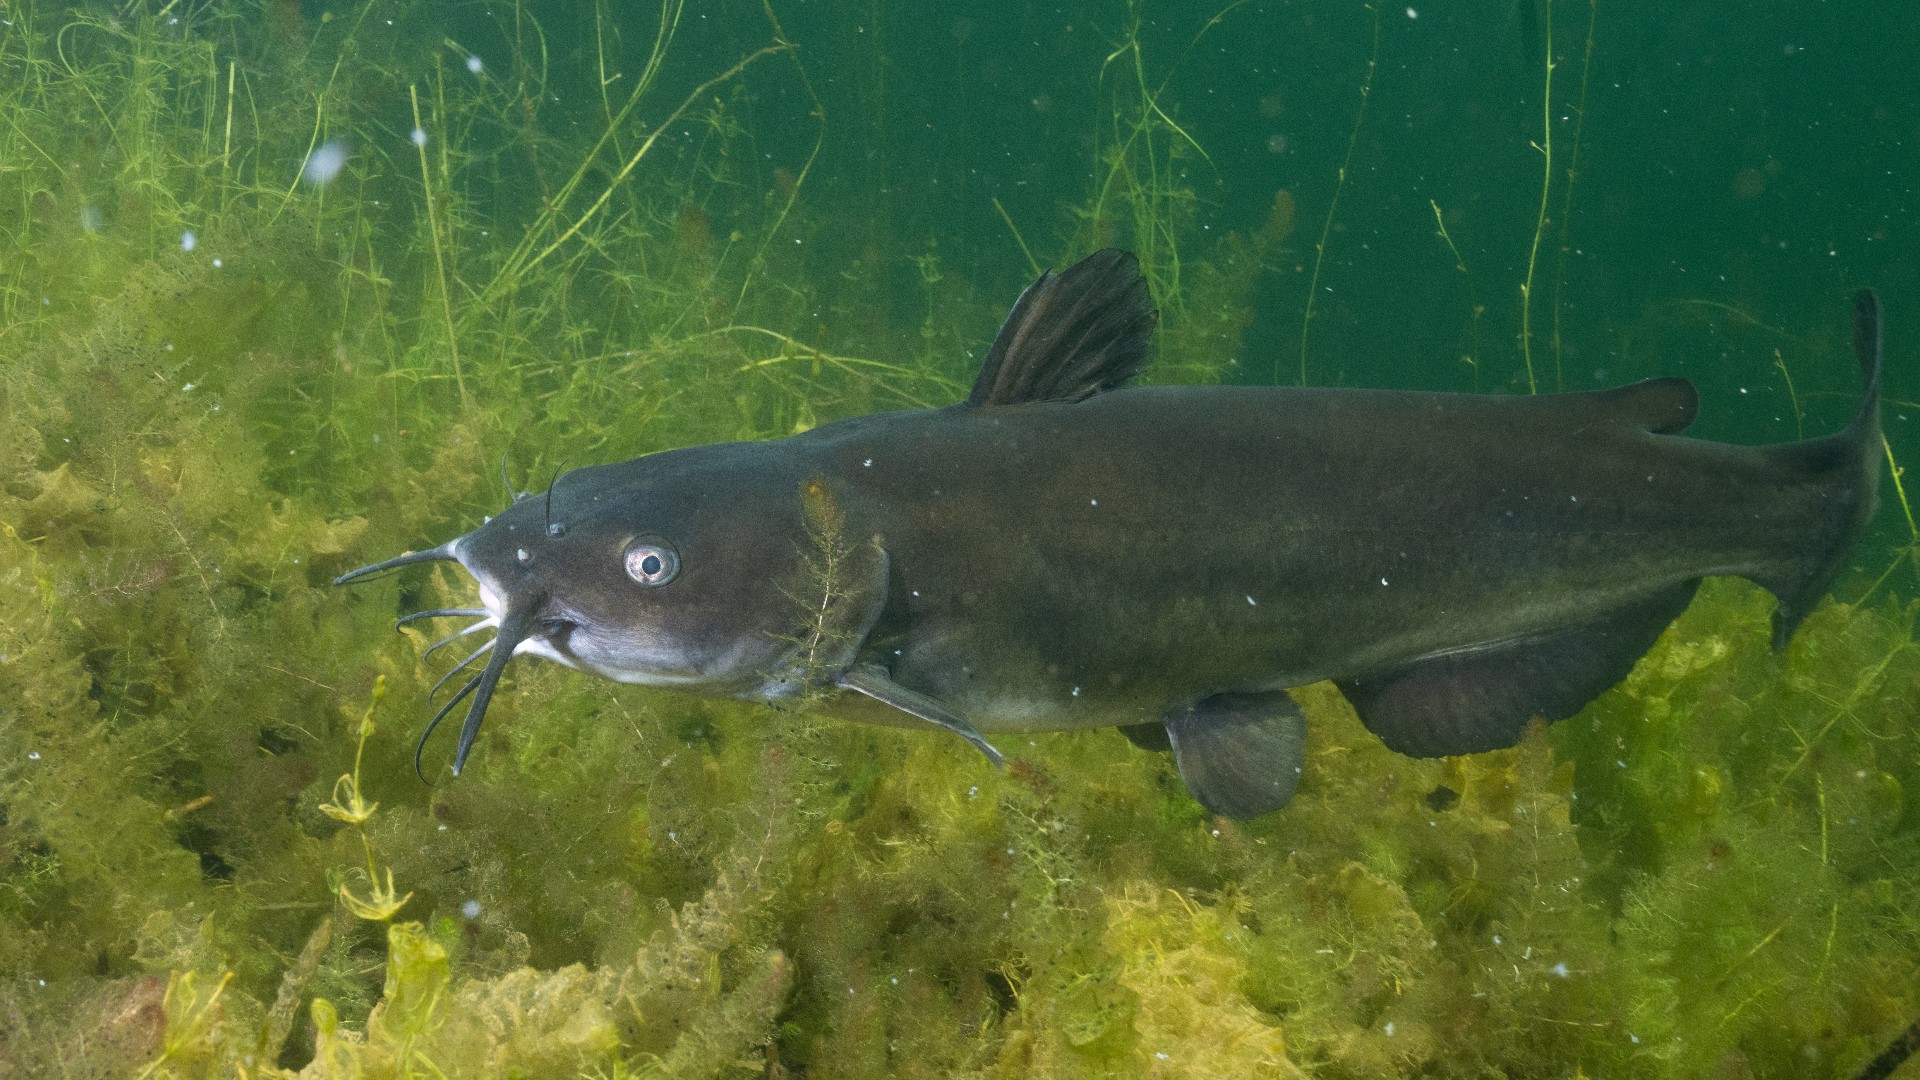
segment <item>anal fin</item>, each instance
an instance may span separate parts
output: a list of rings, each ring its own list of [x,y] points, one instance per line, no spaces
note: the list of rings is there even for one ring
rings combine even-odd
[[[1698,582],[1688,582],[1596,619],[1543,634],[1441,652],[1384,672],[1335,681],[1353,705],[1363,723],[1391,749],[1413,757],[1436,757],[1475,753],[1516,745],[1529,720],[1538,716],[1550,722],[1570,717],[1599,695],[1620,682],[1691,599]]]
[[[1246,694],[1218,694],[1167,715],[1164,725],[1182,778],[1192,796],[1210,812],[1240,821],[1282,809],[1294,795],[1304,766],[1306,720],[1298,705],[1283,691]]]

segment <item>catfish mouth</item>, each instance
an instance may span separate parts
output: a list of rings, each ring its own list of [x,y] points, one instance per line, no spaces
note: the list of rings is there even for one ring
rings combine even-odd
[[[465,536],[431,549],[406,554],[351,571],[334,579],[333,585],[345,585],[367,580],[385,571],[424,561],[458,561],[480,585],[484,607],[429,609],[405,615],[395,622],[396,631],[411,621],[438,618],[474,617],[478,620],[430,645],[422,658],[465,636],[490,629],[496,633],[438,680],[429,692],[429,703],[447,682],[485,656],[487,661],[480,672],[471,676],[435,713],[417,743],[413,762],[416,774],[425,782],[421,759],[425,745],[440,723],[463,701],[471,698],[461,729],[451,774],[460,776],[505,667],[521,644],[536,636],[543,599],[536,595],[509,597],[493,590],[460,559],[458,549]]]

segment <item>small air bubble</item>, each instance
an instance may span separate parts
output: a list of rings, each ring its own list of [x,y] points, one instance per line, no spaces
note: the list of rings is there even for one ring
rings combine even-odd
[[[323,185],[335,179],[342,170],[347,158],[347,146],[344,140],[334,139],[321,144],[310,156],[302,172],[302,180],[310,184]]]
[[[466,65],[470,73],[477,75],[481,73],[483,69],[483,62],[479,56],[475,55],[470,55],[466,61]]]

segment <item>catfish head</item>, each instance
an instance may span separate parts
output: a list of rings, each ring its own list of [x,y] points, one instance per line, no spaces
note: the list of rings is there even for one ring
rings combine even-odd
[[[666,452],[620,464],[581,469],[559,476],[542,497],[518,493],[511,505],[473,531],[439,546],[350,571],[334,581],[342,585],[418,561],[456,561],[473,577],[481,607],[426,610],[402,617],[395,627],[417,619],[468,616],[478,621],[430,646],[429,653],[468,634],[491,630],[495,635],[444,676],[429,695],[483,658],[486,662],[438,709],[419,744],[462,702],[470,698],[452,769],[460,775],[506,663],[515,655],[537,656],[621,682],[679,688],[710,696],[772,701],[795,696],[832,679],[848,665],[885,601],[886,564],[877,542],[852,546],[821,531],[839,520],[823,482],[796,479],[762,461],[758,444],[726,444]]]

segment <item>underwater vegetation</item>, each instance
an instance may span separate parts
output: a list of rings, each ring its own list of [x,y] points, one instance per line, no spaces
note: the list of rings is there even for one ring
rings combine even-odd
[[[1329,686],[1307,688],[1309,770],[1286,812],[1243,824],[1206,816],[1166,762],[1107,730],[1006,740],[1003,772],[954,739],[612,685],[545,665],[515,665],[465,774],[449,781],[443,743],[413,776],[413,748],[445,661],[403,612],[471,604],[463,575],[447,567],[336,591],[334,574],[473,525],[559,468],[718,439],[776,437],[857,412],[957,401],[1001,312],[1005,282],[966,278],[924,231],[881,238],[823,197],[815,159],[838,117],[820,65],[789,37],[782,8],[731,10],[739,40],[707,38],[696,10],[670,0],[633,23],[600,9],[572,52],[518,5],[460,24],[433,6],[9,6],[0,32],[0,1077],[814,1076],[1851,1077],[1920,1012],[1920,653],[1908,489],[1888,482],[1885,534],[1780,655],[1768,648],[1769,596],[1741,582],[1715,579],[1619,688],[1510,751],[1428,762],[1386,751]],[[1119,48],[1097,72],[1108,95],[1087,186],[1052,223],[1005,212],[1003,242],[1045,265],[1110,242],[1138,248],[1165,318],[1152,379],[1176,383],[1229,379],[1275,263],[1302,261],[1291,193],[1242,229],[1198,230],[1191,173],[1204,154],[1167,90],[1167,60],[1139,44],[1137,7],[1110,18]],[[1322,193],[1300,231],[1345,243]],[[573,113],[568,68],[610,73]],[[1541,255],[1533,333],[1544,333],[1550,260]],[[1459,276],[1448,237],[1433,272]]]

